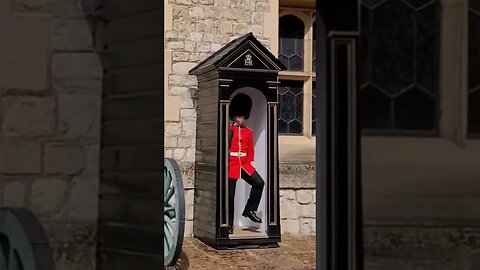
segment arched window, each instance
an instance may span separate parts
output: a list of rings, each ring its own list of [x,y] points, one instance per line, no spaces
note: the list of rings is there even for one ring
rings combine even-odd
[[[436,131],[438,126],[438,81],[440,22],[440,1],[415,1],[411,0],[399,1],[362,0],[362,39],[361,45],[363,62],[361,72],[362,128],[376,134],[381,133],[401,134],[405,132],[419,132],[432,133]]]
[[[279,23],[279,60],[286,66],[289,71],[303,71],[304,67],[304,44],[305,26],[302,20],[295,16],[291,15],[285,15],[280,18]]]

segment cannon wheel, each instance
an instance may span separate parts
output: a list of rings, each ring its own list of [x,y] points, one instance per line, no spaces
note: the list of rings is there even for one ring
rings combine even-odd
[[[54,270],[54,264],[48,241],[48,240],[40,223],[34,215],[29,210],[22,208],[0,208],[0,269],[11,270]]]
[[[180,255],[183,243],[185,222],[185,202],[183,181],[181,175],[179,167],[176,161],[172,159],[165,159],[164,166],[164,251],[165,265],[170,266],[175,265]]]

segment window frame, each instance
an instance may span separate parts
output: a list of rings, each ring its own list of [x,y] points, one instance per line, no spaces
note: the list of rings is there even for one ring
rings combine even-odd
[[[316,136],[312,134],[312,121],[313,117],[312,110],[312,94],[313,96],[312,82],[316,80],[316,72],[313,71],[313,50],[315,49],[313,46],[313,24],[315,21],[315,9],[286,7],[280,6],[278,17],[279,21],[282,16],[289,15],[295,16],[303,22],[305,28],[304,33],[304,40],[303,71],[280,71],[278,77],[279,82],[287,80],[292,81],[303,81],[303,105],[302,128],[302,133],[292,134],[279,133],[279,136],[284,137],[302,137],[313,138]],[[278,44],[278,54],[280,54],[280,44]],[[280,38],[278,35],[278,41]]]

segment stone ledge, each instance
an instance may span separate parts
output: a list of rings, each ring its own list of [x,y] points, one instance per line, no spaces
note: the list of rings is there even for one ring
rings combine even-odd
[[[280,189],[315,189],[315,163],[281,163],[279,167],[280,167]],[[181,171],[185,189],[194,189],[194,172],[195,164],[190,162],[183,162],[179,164]]]

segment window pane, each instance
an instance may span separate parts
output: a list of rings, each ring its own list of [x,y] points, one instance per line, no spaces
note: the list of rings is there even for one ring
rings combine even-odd
[[[279,88],[279,128],[278,132],[281,134],[302,134],[303,126],[303,81],[281,81]]]
[[[468,132],[478,134],[480,133],[480,0],[469,0],[469,33],[468,56],[468,66],[469,64],[468,79],[469,94],[468,101]]]
[[[279,58],[282,63],[287,67],[287,70],[294,71],[303,71],[304,43],[304,29],[305,27],[302,20],[292,15],[285,15],[280,18],[279,23]]]
[[[419,0],[392,1],[370,0],[362,0],[362,27],[361,46],[360,50],[362,54],[361,83],[362,128],[366,129],[401,130],[427,130],[432,131],[436,129],[437,97],[439,26],[439,1]]]

